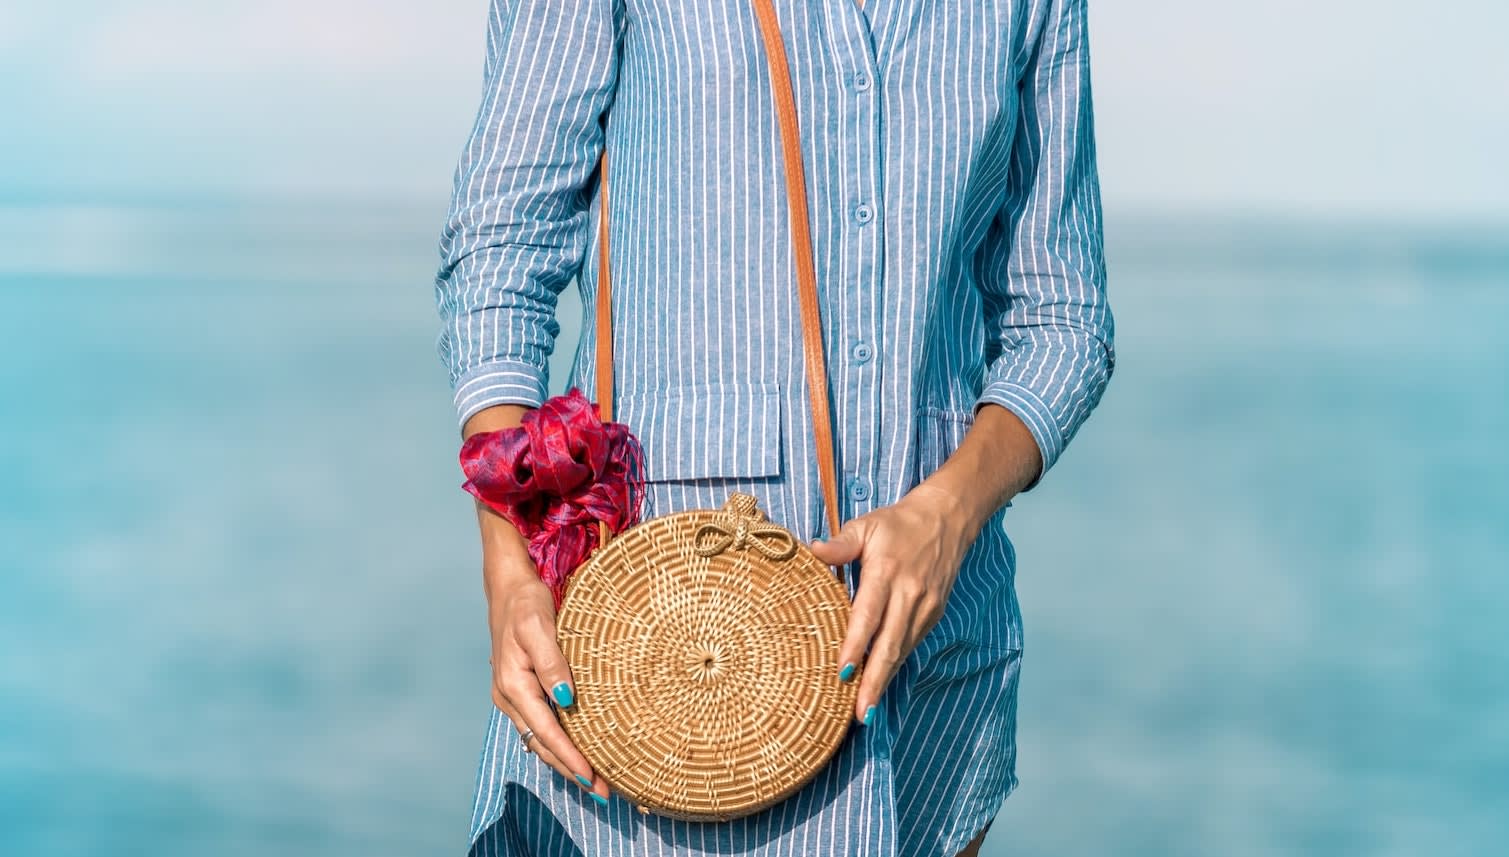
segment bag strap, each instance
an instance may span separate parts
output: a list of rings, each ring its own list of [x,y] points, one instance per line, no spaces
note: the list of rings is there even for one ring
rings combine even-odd
[[[802,327],[804,359],[818,458],[819,477],[826,507],[830,536],[837,533],[841,525],[838,496],[832,419],[828,399],[828,383],[816,281],[805,180],[796,107],[785,49],[771,0],[753,0],[763,38],[782,139],[782,155],[786,183]],[[599,267],[596,309],[597,400],[602,420],[612,420],[613,384],[613,354],[608,230],[607,157],[605,146],[600,161]]]

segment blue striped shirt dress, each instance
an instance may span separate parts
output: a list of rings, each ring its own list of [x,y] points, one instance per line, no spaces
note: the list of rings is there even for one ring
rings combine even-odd
[[[732,489],[756,495],[769,516],[805,539],[828,536],[817,473],[778,128],[763,44],[751,0],[492,0],[481,106],[461,155],[442,236],[435,294],[441,325],[435,349],[448,371],[459,424],[483,407],[544,401],[558,295],[575,279],[587,311],[567,385],[595,391],[593,309],[596,290],[598,158],[607,149],[617,419],[629,426],[645,446],[649,516],[720,505]],[[1113,319],[1106,298],[1084,0],[773,0],[796,91],[845,520],[894,502],[947,459],[985,402],[1009,408],[1032,432],[1048,471],[1100,399],[1114,368]],[[492,708],[481,754],[469,842],[476,855],[835,855],[952,857],[989,823],[1015,785],[1015,716],[1022,637],[1005,503],[966,555],[942,617],[893,679],[870,726],[854,726],[830,765],[791,799],[752,816],[715,824],[644,815],[620,795],[604,808],[520,746],[516,729]]]

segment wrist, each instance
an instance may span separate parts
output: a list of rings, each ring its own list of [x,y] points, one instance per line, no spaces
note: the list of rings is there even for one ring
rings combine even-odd
[[[979,408],[973,423],[962,442],[936,470],[919,483],[940,498],[951,498],[954,511],[967,525],[972,538],[982,530],[995,514],[1028,484],[1039,465],[1038,448],[1030,433],[1022,421],[1005,408],[993,403]]]
[[[929,477],[918,484],[907,495],[912,501],[925,504],[933,514],[955,527],[965,542],[971,542],[989,518],[989,512],[982,512],[980,503],[976,502],[974,494],[941,478]]]
[[[545,599],[549,601],[548,588],[539,577],[532,563],[526,557],[522,562],[515,560],[483,561],[483,589],[490,612],[496,612],[503,609],[509,602],[508,596],[517,594],[531,587],[539,587],[546,590]]]

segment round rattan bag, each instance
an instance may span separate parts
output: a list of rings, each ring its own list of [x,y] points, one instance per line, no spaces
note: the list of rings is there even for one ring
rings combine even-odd
[[[851,609],[845,585],[788,530],[765,519],[751,495],[734,493],[721,510],[695,510],[654,517],[617,535],[572,572],[557,619],[557,638],[572,671],[578,703],[558,713],[565,732],[609,785],[647,812],[696,821],[727,820],[760,811],[795,793],[829,761],[848,731],[859,681],[840,682],[837,660]]]

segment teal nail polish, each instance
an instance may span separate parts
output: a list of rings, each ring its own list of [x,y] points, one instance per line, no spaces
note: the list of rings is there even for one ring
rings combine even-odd
[[[608,800],[595,792],[589,792],[589,795],[602,806],[606,807],[608,804]]]
[[[867,726],[871,725],[876,710],[876,706],[872,704],[873,705],[868,706],[863,717],[862,722],[863,725]]]
[[[561,707],[570,707],[574,702],[573,694],[570,686],[567,682],[560,682],[553,687],[552,693],[557,704]]]
[[[844,665],[839,672],[839,677],[840,681],[848,682],[853,677],[856,667],[854,663],[851,662]]]
[[[590,788],[593,782],[580,774],[575,774],[575,779],[585,788]]]

